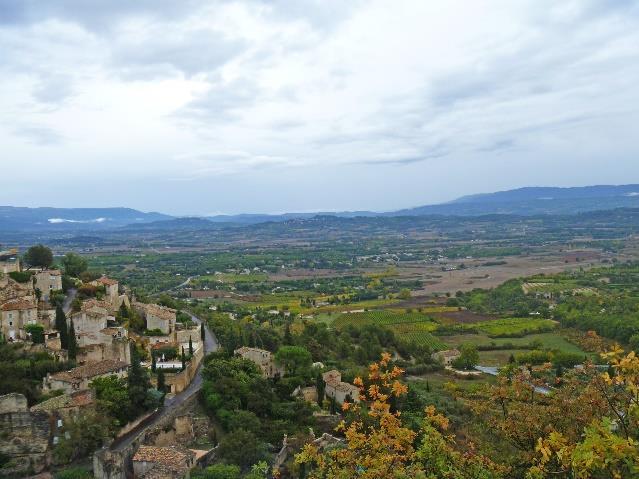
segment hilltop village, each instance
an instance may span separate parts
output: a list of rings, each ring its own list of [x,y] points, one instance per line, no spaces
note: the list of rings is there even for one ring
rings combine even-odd
[[[177,395],[189,387],[204,355],[203,326],[188,314],[163,305],[135,300],[135,295],[117,281],[106,276],[87,273],[84,261],[73,254],[62,258],[62,269],[52,266],[51,252],[42,246],[32,249],[32,264],[22,263],[17,250],[0,251],[0,331],[5,355],[9,353],[31,365],[40,364],[36,373],[41,381],[23,393],[14,392],[0,397],[0,427],[8,440],[0,444],[0,453],[4,459],[3,472],[16,476],[47,470],[52,464],[65,462],[83,454],[73,442],[84,439],[71,436],[79,432],[76,425],[100,415],[105,404],[119,394],[122,402],[109,405],[115,410],[119,408],[115,423],[105,425],[105,436],[118,436],[131,427],[130,423],[161,406],[165,398]],[[133,386],[142,386],[141,397],[133,398]],[[88,447],[99,445],[100,440]]]

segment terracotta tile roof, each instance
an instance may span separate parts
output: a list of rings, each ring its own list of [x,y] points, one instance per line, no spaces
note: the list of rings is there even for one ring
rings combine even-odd
[[[16,300],[14,301],[10,301],[2,305],[2,310],[5,311],[25,310],[30,309],[36,309],[36,305],[32,302],[27,300]]]
[[[108,311],[111,307],[111,304],[105,301],[101,301],[96,299],[90,299],[88,300],[83,302],[82,305],[82,309],[83,311],[87,311],[91,309],[98,308],[103,309]]]
[[[177,311],[174,309],[162,306],[156,304],[152,304],[136,303],[136,306],[144,310],[146,314],[150,314],[164,320],[175,320]]]
[[[148,462],[166,466],[173,468],[179,465],[187,465],[195,456],[195,452],[180,446],[169,446],[165,447],[151,446],[146,446],[142,445],[138,450],[133,457],[132,461],[141,462]]]
[[[120,283],[116,280],[114,280],[107,277],[102,277],[97,280],[97,281],[102,284],[106,286],[110,286],[117,285]]]
[[[95,399],[93,390],[84,390],[80,391],[77,391],[70,394],[64,394],[50,399],[41,403],[34,405],[31,409],[32,412],[42,411],[47,412],[51,412],[66,408],[77,407],[85,407],[93,404]]]
[[[94,362],[63,372],[56,373],[50,376],[54,379],[69,382],[79,382],[83,380],[110,373],[114,373],[117,371],[128,367],[127,363],[123,361],[113,360],[103,360],[105,361]]]

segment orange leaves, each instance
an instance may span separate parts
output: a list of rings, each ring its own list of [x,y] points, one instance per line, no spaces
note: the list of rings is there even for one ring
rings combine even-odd
[[[392,392],[395,397],[399,397],[408,393],[408,387],[398,381],[394,381],[393,385],[392,386]]]

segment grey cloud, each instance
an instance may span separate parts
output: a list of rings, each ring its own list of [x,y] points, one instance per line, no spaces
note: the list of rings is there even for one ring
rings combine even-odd
[[[245,47],[244,43],[236,40],[227,39],[219,33],[208,30],[199,30],[162,35],[163,26],[156,31],[152,38],[146,38],[141,42],[137,43],[125,41],[117,45],[112,53],[112,63],[128,78],[139,76],[146,78],[157,76],[166,75],[167,71],[180,71],[188,77],[199,73],[213,73],[222,65],[241,52]]]
[[[62,143],[64,139],[62,135],[50,128],[45,126],[32,124],[25,125],[14,126],[12,130],[15,135],[24,139],[30,143],[40,146],[47,146],[56,145]]]
[[[239,79],[226,84],[219,80],[212,84],[208,91],[192,100],[174,114],[177,119],[192,120],[203,122],[202,126],[221,121],[230,120],[234,118],[238,109],[252,105],[257,99],[259,92],[257,86],[253,81],[246,79]]]
[[[40,102],[52,105],[56,105],[61,103],[73,95],[72,79],[68,76],[64,75],[55,75],[41,79],[32,92],[33,98]]]

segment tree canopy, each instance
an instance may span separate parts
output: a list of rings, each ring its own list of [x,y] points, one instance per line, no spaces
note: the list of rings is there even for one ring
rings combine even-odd
[[[53,254],[51,249],[41,244],[39,244],[29,248],[24,255],[24,262],[30,267],[36,267],[49,268],[53,263]]]

